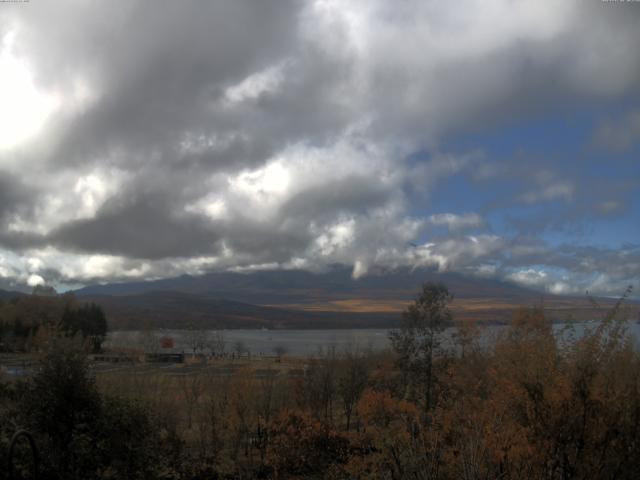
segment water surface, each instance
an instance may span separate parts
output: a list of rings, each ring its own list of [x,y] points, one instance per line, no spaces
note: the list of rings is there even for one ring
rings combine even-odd
[[[160,338],[167,337],[173,340],[173,351],[189,352],[193,349],[194,338],[198,338],[207,354],[209,348],[205,345],[214,345],[220,334],[224,340],[224,346],[227,353],[235,352],[241,344],[244,350],[252,355],[273,355],[277,349],[291,355],[302,356],[314,355],[320,352],[335,349],[336,353],[343,353],[349,350],[364,350],[379,351],[390,348],[389,333],[392,329],[341,329],[319,330],[274,330],[233,329],[217,331],[160,330],[150,332],[136,331],[116,331],[109,333],[105,347],[148,349],[155,348],[162,351],[159,346]],[[482,328],[481,344],[488,345],[505,326],[487,326]],[[597,322],[577,322],[572,324],[574,335],[580,337],[586,330],[592,330],[597,326]],[[628,332],[633,336],[637,346],[640,346],[640,324],[631,321],[628,325]],[[554,324],[553,328],[559,338],[567,338],[570,334],[566,324]],[[450,343],[454,329],[447,329],[443,334],[444,344]]]

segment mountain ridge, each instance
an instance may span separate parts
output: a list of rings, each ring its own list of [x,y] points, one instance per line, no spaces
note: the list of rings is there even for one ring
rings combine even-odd
[[[452,273],[439,273],[424,269],[404,269],[380,275],[370,275],[357,279],[352,279],[350,268],[336,267],[327,272],[315,273],[302,270],[268,270],[249,273],[227,272],[211,273],[198,276],[183,275],[178,277],[148,281],[128,282],[89,286],[73,291],[78,296],[93,295],[98,294],[123,295],[161,290],[203,294],[214,294],[221,292],[225,294],[225,298],[238,297],[238,301],[246,301],[245,295],[254,295],[252,303],[273,303],[273,298],[264,298],[257,302],[254,296],[262,296],[266,295],[278,297],[283,293],[287,296],[307,290],[321,291],[326,295],[339,295],[350,294],[371,290],[378,294],[390,292],[395,299],[398,291],[406,291],[408,299],[417,294],[422,284],[427,281],[435,281],[443,283],[458,297],[469,297],[488,296],[527,297],[547,295],[506,282],[490,279],[468,277]]]
[[[183,275],[178,277],[149,281],[127,282],[88,286],[72,292],[80,301],[95,302],[105,310],[111,329],[172,328],[289,328],[297,329],[330,328],[388,328],[397,326],[403,310],[419,294],[422,283],[429,281],[444,283],[455,296],[451,306],[456,318],[473,320],[485,323],[509,323],[515,309],[537,305],[544,306],[552,320],[561,321],[571,317],[588,319],[595,318],[594,310],[587,298],[545,294],[501,281],[450,273],[440,273],[424,269],[407,269],[353,279],[349,268],[338,266],[320,274],[299,270],[267,270],[250,273],[224,272],[195,276]],[[616,300],[597,299],[605,310]],[[0,291],[0,299],[25,294]]]
[[[181,292],[159,290],[139,294],[123,295],[83,295],[82,300],[94,302],[104,309],[112,329],[168,328],[197,329],[241,328],[253,329],[260,328],[278,329],[283,328],[312,329],[359,328],[384,328],[397,326],[398,316],[389,313],[327,312],[312,312],[258,305]]]

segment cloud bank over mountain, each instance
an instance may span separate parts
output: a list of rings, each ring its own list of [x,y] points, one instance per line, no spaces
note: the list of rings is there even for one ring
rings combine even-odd
[[[67,7],[39,2],[3,6],[0,17],[0,123],[0,287],[37,284],[72,285],[223,270],[286,268],[320,270],[337,263],[352,265],[354,278],[375,270],[417,265],[506,280],[556,293],[591,291],[614,294],[640,278],[640,247],[638,243],[639,141],[640,30],[640,5],[590,2],[385,2],[381,0],[240,1],[203,4],[132,2],[115,6],[104,2],[71,2]]]

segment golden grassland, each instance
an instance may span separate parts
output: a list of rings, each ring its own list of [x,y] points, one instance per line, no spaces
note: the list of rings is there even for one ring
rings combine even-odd
[[[456,298],[451,305],[451,310],[457,318],[490,323],[507,323],[518,308],[535,306],[542,308],[550,318],[556,321],[577,320],[589,320],[598,317],[611,306],[613,300],[603,300],[600,308],[595,308],[586,298],[566,297],[550,297],[546,298],[541,296],[540,299],[534,300],[530,298],[517,298],[508,299],[502,298],[472,297]],[[332,298],[318,298],[302,303],[292,303],[272,305],[264,305],[288,309],[312,312],[388,314],[395,314],[399,317],[408,304],[406,299],[395,297],[391,298],[382,296],[374,297],[361,297],[351,298],[346,295]],[[628,304],[632,318],[637,318],[640,313],[640,304]]]

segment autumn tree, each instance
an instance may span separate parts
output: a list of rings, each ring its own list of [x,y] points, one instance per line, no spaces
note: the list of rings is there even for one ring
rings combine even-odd
[[[217,330],[212,332],[207,338],[207,346],[211,355],[223,357],[225,353],[226,343],[224,336],[224,334],[221,330]]]
[[[455,343],[458,347],[461,357],[466,357],[464,356],[478,347],[477,343],[481,335],[481,331],[475,320],[471,319],[461,319],[455,322],[456,328],[453,337]]]
[[[287,354],[288,350],[286,346],[282,345],[277,345],[273,348],[273,352],[276,356],[278,361],[281,361],[283,356]]]
[[[220,376],[216,370],[207,370],[206,375],[206,392],[203,398],[202,407],[199,411],[199,419],[196,426],[198,430],[200,449],[200,457],[206,464],[212,464],[216,462],[220,453],[225,445],[225,433],[229,432],[231,424],[236,420],[228,415],[231,387],[235,380],[230,376]]]
[[[160,351],[161,345],[161,337],[153,329],[151,325],[147,322],[142,324],[142,328],[137,334],[136,343],[139,344],[145,354],[150,355],[156,354]]]
[[[388,391],[382,390],[378,391],[368,389],[363,394],[357,406],[358,413],[364,424],[364,443],[370,446],[363,450],[360,458],[351,458],[347,469],[353,478],[377,478],[429,480],[439,478],[440,450],[439,432],[428,429],[420,429],[419,424],[420,411],[413,402],[396,398]]]
[[[253,426],[257,424],[255,386],[253,380],[254,371],[249,368],[243,368],[234,373],[229,385],[229,408],[228,412],[229,420],[229,432],[231,435],[231,457],[234,461],[238,461],[240,451],[242,450],[245,458],[248,458],[250,453],[250,444]]]
[[[249,351],[244,341],[240,340],[236,340],[233,345],[233,348],[238,358],[242,357],[244,354],[249,352]]]
[[[204,339],[201,330],[197,329],[192,326],[190,326],[185,333],[183,337],[183,340],[186,344],[191,352],[191,354],[194,358],[200,352],[204,349]]]
[[[330,426],[318,420],[307,413],[293,410],[283,410],[273,421],[270,426],[270,441],[267,452],[266,461],[273,473],[273,478],[327,478],[327,472],[334,465],[344,463],[348,457],[348,440]]]
[[[337,361],[334,348],[325,352],[319,351],[319,357],[309,362],[306,372],[302,387],[302,402],[304,407],[310,409],[313,414],[318,418],[323,420],[328,423],[333,422],[334,405],[336,397],[337,387],[337,378],[336,371]]]
[[[351,421],[356,406],[363,392],[367,386],[370,368],[367,359],[356,352],[347,352],[342,362],[342,368],[338,380],[337,388],[342,401],[343,410],[346,420],[346,429],[350,431]]]
[[[205,379],[203,375],[197,372],[192,373],[182,374],[177,377],[184,402],[185,410],[187,417],[187,428],[191,429],[192,427],[194,411],[198,404],[200,398],[204,392],[205,386]]]
[[[452,315],[448,306],[453,298],[445,285],[434,283],[425,283],[422,287],[422,292],[414,302],[403,312],[400,329],[392,331],[390,335],[392,346],[397,356],[397,363],[405,378],[406,385],[409,389],[409,397],[418,399],[422,402],[425,419],[433,403],[434,385],[434,357],[440,351],[441,343],[440,333],[452,323]]]
[[[269,440],[269,429],[268,427],[277,408],[277,404],[282,402],[281,398],[278,398],[277,379],[278,372],[270,368],[260,371],[259,377],[255,381],[256,386],[255,397],[255,406],[257,417],[257,424],[254,430],[255,446],[259,449],[261,463],[264,463],[266,450]]]

